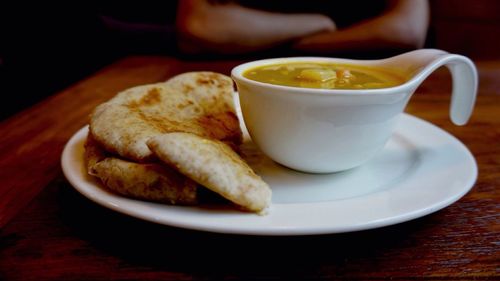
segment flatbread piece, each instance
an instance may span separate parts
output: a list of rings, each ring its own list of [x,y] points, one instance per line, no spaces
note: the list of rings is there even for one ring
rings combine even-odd
[[[265,213],[271,201],[271,190],[267,184],[251,169],[245,161],[226,144],[220,141],[201,137],[190,133],[176,132],[156,136],[150,139],[147,143],[149,147],[154,153],[159,158],[167,164],[177,169],[183,174],[227,199],[248,210],[260,213]]]

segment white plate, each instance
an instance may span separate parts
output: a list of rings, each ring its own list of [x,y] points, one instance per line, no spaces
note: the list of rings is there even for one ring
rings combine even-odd
[[[221,206],[199,206],[195,207],[173,206],[130,199],[111,193],[102,188],[98,181],[86,173],[83,156],[83,144],[89,128],[84,127],[75,134],[66,145],[62,157],[62,167],[65,175],[71,184],[81,193],[97,203],[116,211],[149,221],[177,227],[214,232],[259,235],[304,235],[348,232],[375,228],[395,224],[417,218],[437,211],[455,202],[470,190],[477,177],[477,166],[472,155],[464,145],[450,134],[427,122],[403,113],[394,134],[385,147],[374,159],[359,167],[346,172],[324,175],[307,174],[294,171],[276,164],[260,153],[252,144],[244,127],[246,141],[243,150],[249,163],[271,187],[273,192],[273,203],[268,216],[260,216]]]

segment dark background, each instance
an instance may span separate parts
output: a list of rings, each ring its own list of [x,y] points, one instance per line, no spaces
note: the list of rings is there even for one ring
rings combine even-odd
[[[188,59],[178,52],[176,45],[175,16],[177,1],[143,1],[131,3],[106,1],[106,4],[93,5],[76,1],[69,3],[48,4],[18,3],[12,6],[3,4],[0,8],[0,94],[2,98],[0,104],[0,119],[4,119],[48,96],[53,94],[120,58],[129,55],[172,55]],[[431,0],[431,22],[426,47],[433,47],[469,56],[475,60],[500,58],[500,1],[492,0]]]
[[[79,1],[70,1],[66,4],[59,0],[60,4],[20,3],[0,8],[0,83],[2,100],[0,110],[0,118],[4,118],[62,89],[120,58],[132,54],[170,55],[176,53],[174,25],[176,6],[176,1],[160,1],[155,5],[143,1],[139,4],[111,3],[95,5],[84,4]]]

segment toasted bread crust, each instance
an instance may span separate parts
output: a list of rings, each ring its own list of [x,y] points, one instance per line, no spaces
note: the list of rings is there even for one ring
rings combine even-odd
[[[152,159],[152,154],[146,144],[147,140],[154,136],[169,132],[188,132],[209,138],[240,144],[242,140],[242,135],[235,111],[232,94],[233,90],[232,80],[227,76],[211,72],[192,72],[179,75],[163,83],[140,86],[123,91],[107,102],[97,107],[92,114],[90,120],[90,131],[93,137],[108,151],[116,153],[125,158],[140,162],[146,162]]]
[[[100,179],[104,186],[108,189],[116,193],[129,197],[171,204],[188,205],[198,204],[198,185],[193,181],[168,166],[154,163],[137,163],[114,157],[105,152],[89,134],[85,144],[85,156],[88,173]]]
[[[149,147],[157,157],[169,165],[176,168],[182,173],[197,182],[247,210],[263,213],[271,203],[271,190],[267,184],[247,165],[245,161],[226,144],[220,141],[201,137],[190,133],[176,132],[178,133],[168,133],[151,138],[147,143]]]
[[[111,99],[95,108],[90,119],[89,134],[85,147],[85,153],[88,173],[98,178],[109,190],[128,197],[174,204],[197,204],[200,199],[200,191],[214,192],[247,210],[264,213],[271,201],[271,190],[267,185],[244,161],[236,152],[242,141],[242,134],[234,105],[232,80],[225,75],[209,72],[192,72],[179,75],[165,82],[135,87],[121,92]],[[199,187],[205,185],[210,191]]]

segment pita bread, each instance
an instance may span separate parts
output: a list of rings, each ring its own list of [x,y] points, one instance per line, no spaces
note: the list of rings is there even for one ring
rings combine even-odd
[[[174,170],[164,165],[154,163],[144,164],[136,163],[113,157],[104,151],[89,134],[85,146],[85,156],[88,173],[100,179],[106,188],[116,193],[129,197],[172,204],[187,205],[197,204],[199,200],[198,184]]]
[[[263,213],[270,204],[271,198],[271,191],[268,186],[228,145],[220,141],[209,139],[190,133],[176,132],[156,136],[150,139],[147,144],[157,157],[169,165],[176,168],[182,173],[193,180],[248,210]]]
[[[107,102],[98,106],[91,115],[90,124],[90,131],[93,137],[108,151],[137,162],[146,162],[152,159],[152,154],[146,143],[149,138],[169,132],[188,132],[204,137],[236,144],[241,144],[242,136],[235,110],[232,93],[233,89],[232,79],[224,75],[211,72],[192,72],[179,75],[163,83],[140,86],[123,91]]]

